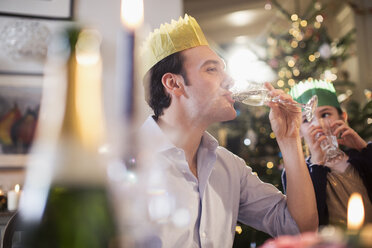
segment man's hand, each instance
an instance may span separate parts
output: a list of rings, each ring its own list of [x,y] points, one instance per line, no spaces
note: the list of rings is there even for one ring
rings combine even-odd
[[[299,135],[299,129],[301,122],[301,108],[290,104],[271,102],[270,101],[267,105],[271,108],[269,116],[272,129],[276,135],[277,139],[291,138],[295,137]],[[269,90],[269,95],[272,97],[278,97],[282,100],[287,102],[291,102],[295,103],[291,96],[285,93],[281,90],[276,89],[269,83],[265,83],[265,87]]]
[[[331,127],[333,131],[333,134],[338,138],[337,140],[339,144],[344,145],[350,148],[360,151],[367,146],[367,143],[351,128],[342,120],[338,120],[331,123]]]
[[[271,108],[269,117],[272,129],[276,135],[277,141],[283,156],[283,160],[287,175],[287,203],[290,214],[296,222],[301,232],[312,231],[317,230],[318,224],[318,217],[314,190],[310,176],[304,158],[299,131],[301,120],[301,108],[294,105],[274,102],[266,104]],[[265,83],[265,87],[269,90],[269,94],[272,98],[277,96],[284,101],[294,102],[292,98],[281,90],[274,89],[269,83]]]

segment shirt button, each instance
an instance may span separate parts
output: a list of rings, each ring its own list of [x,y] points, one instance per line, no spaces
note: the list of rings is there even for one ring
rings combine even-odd
[[[206,236],[206,232],[203,232],[202,234],[202,238],[206,238],[207,234]]]

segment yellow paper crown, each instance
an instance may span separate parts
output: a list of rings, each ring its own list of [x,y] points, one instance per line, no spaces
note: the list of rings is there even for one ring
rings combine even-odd
[[[186,14],[184,18],[180,17],[178,21],[172,20],[170,24],[166,23],[161,25],[159,29],[156,29],[148,36],[141,49],[141,60],[143,64],[144,73],[146,73],[157,63],[166,57],[174,53],[182,51],[196,46],[209,45],[196,19]]]

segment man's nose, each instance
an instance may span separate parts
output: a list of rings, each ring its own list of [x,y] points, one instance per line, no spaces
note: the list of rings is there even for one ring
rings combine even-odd
[[[234,85],[234,81],[232,77],[227,74],[225,74],[223,82],[222,81],[222,86],[223,88],[228,90],[229,89],[233,87]]]

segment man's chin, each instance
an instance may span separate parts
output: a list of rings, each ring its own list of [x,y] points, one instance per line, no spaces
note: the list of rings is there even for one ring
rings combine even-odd
[[[237,116],[236,110],[234,109],[230,111],[226,111],[226,113],[227,114],[223,115],[223,120],[220,121],[222,122],[229,121],[235,119]]]

